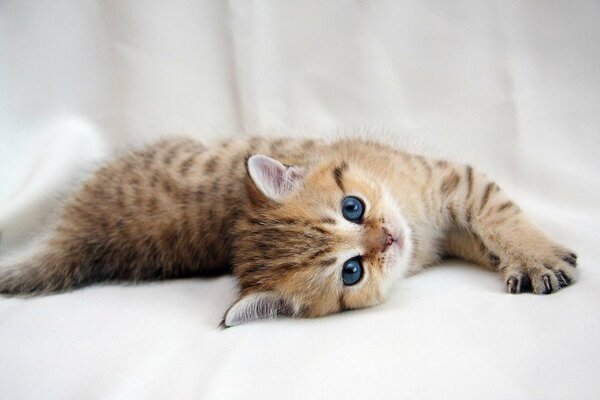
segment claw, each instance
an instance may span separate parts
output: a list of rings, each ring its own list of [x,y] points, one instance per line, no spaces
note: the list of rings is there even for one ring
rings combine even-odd
[[[561,287],[563,287],[567,286],[571,283],[571,279],[567,276],[561,271],[557,271],[555,274],[558,280],[560,288]]]
[[[541,293],[545,294],[548,294],[552,292],[552,288],[549,275],[545,275],[542,277],[542,281],[544,286],[544,291]]]
[[[518,292],[518,279],[515,277],[510,277],[507,282],[507,284],[508,292],[511,294],[517,294]]]

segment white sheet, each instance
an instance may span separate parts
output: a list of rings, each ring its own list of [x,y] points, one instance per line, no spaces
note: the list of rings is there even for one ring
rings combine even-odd
[[[529,1],[378,2],[182,1],[3,0],[0,4],[0,223],[2,252],[13,250],[44,224],[57,196],[93,162],[115,147],[181,131],[203,138],[246,132],[328,135],[341,131],[367,130],[371,135],[410,136],[409,142],[479,166],[500,182],[553,238],[579,251],[580,282],[552,296],[505,295],[503,281],[493,273],[460,263],[434,268],[401,282],[389,303],[380,307],[314,320],[284,320],[254,323],[222,331],[216,328],[222,314],[235,297],[232,278],[182,280],[129,287],[107,286],[33,299],[0,299],[0,391],[2,399],[163,398],[248,399],[454,398],[459,399],[600,399],[600,273],[596,267],[600,252],[598,245],[600,186],[600,3],[596,1],[545,2]]]

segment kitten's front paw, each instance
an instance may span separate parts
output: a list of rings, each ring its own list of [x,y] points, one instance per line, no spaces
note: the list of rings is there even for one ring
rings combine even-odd
[[[575,280],[576,273],[577,257],[575,253],[568,251],[561,250],[547,258],[542,257],[530,259],[525,258],[511,261],[505,263],[501,263],[500,268],[506,279],[507,291],[512,294],[516,294],[524,292],[532,292],[538,294],[549,294],[569,285]]]

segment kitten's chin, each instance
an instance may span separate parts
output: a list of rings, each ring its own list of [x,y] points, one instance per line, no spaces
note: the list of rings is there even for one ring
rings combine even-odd
[[[396,282],[406,275],[406,271],[408,271],[408,266],[411,255],[410,235],[404,234],[401,242],[396,242],[390,246],[385,264],[383,269],[385,274],[381,287],[381,292],[384,298],[388,297]]]
[[[388,277],[392,279],[398,279],[403,276],[408,268],[409,252],[406,248],[406,240],[403,235],[402,239],[395,241],[389,248],[384,268]]]

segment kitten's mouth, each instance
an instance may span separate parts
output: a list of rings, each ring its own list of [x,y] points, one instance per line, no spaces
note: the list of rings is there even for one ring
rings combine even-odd
[[[393,226],[389,225],[382,228],[383,233],[382,238],[382,245],[381,252],[386,256],[385,266],[388,271],[392,271],[396,265],[404,249],[404,236],[400,230]]]
[[[400,249],[404,247],[405,241],[404,233],[400,222],[396,216],[387,217],[386,225],[387,226],[383,227],[384,235],[388,237],[386,239],[389,245],[393,244]]]
[[[385,240],[385,244],[382,248],[382,253],[384,253],[386,257],[386,269],[391,272],[394,270],[406,249],[405,248],[405,235],[400,223],[395,224],[389,220],[387,226],[383,228]]]
[[[381,251],[384,252],[391,246],[395,246],[399,249],[402,249],[404,242],[404,237],[400,232],[396,232],[392,227],[388,227],[391,229],[384,227],[382,229],[383,232],[381,241],[382,245]]]

